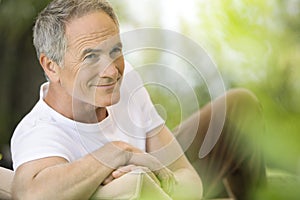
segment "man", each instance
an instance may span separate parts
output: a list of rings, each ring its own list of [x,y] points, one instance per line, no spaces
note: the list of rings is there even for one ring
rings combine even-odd
[[[250,190],[264,178],[263,163],[258,149],[252,151],[253,138],[257,135],[255,127],[255,119],[259,120],[260,111],[257,101],[250,92],[243,90],[234,90],[203,108],[200,112],[201,122],[195,121],[197,113],[184,123],[175,134],[182,145],[195,125],[199,128],[194,141],[187,149],[186,154],[198,172],[196,172],[183,153],[179,145],[156,112],[145,89],[141,85],[139,78],[131,69],[130,65],[124,61],[119,33],[118,21],[110,5],[105,0],[53,0],[38,16],[34,29],[34,42],[40,63],[50,82],[41,86],[40,99],[34,108],[21,122],[16,129],[12,139],[12,151],[15,173],[13,188],[13,198],[18,199],[89,199],[100,185],[105,185],[129,172],[139,168],[146,170],[163,190],[174,199],[200,199],[202,195],[202,183],[198,173],[203,180],[205,197],[216,197],[221,195],[224,188],[239,199],[246,199]],[[211,107],[218,109],[225,98],[228,102],[225,125],[220,138],[211,152],[204,159],[199,159],[198,152],[207,132],[210,122],[219,118],[211,116]]]
[[[183,154],[178,144],[173,137],[171,132],[163,125],[163,121],[155,111],[146,91],[142,88],[136,92],[137,97],[132,100],[127,96],[133,93],[131,85],[140,82],[136,76],[132,80],[124,81],[125,86],[121,85],[124,71],[130,71],[130,66],[124,62],[117,19],[110,5],[103,0],[53,0],[38,16],[34,29],[34,42],[40,63],[50,82],[41,86],[40,100],[33,109],[22,121],[16,129],[12,139],[12,150],[15,173],[15,177],[13,185],[13,198],[20,199],[87,199],[91,197],[100,184],[106,184],[132,170],[142,168],[154,173],[153,179],[162,187],[165,192],[175,199],[181,199],[180,195],[184,194],[187,199],[201,198],[202,183],[196,172]],[[166,166],[161,158],[166,157],[161,149],[168,145],[177,158]],[[160,157],[152,156],[160,150]],[[184,193],[183,188],[188,188],[189,194]],[[127,113],[128,108],[132,109]]]

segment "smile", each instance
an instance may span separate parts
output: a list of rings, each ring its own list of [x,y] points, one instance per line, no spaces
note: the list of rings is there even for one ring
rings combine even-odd
[[[113,89],[118,85],[119,81],[119,79],[113,82],[103,83],[101,83],[96,85],[92,85],[92,87],[94,87],[104,89],[106,90]]]
[[[108,87],[115,86],[117,82],[112,82],[114,83],[109,83],[98,85],[95,86],[97,87]]]
[[[98,85],[93,85],[94,87],[107,90],[112,89],[114,89],[117,84],[117,82],[113,82],[115,83],[110,83]]]

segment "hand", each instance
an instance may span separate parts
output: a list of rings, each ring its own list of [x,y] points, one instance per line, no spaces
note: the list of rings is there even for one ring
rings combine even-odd
[[[131,165],[144,167],[148,169],[155,174],[160,183],[161,187],[166,193],[171,194],[173,191],[176,181],[173,172],[166,167],[155,157],[127,143],[119,141],[115,141],[107,144],[94,154],[98,160],[109,165],[113,169],[119,169],[120,166],[127,166]],[[105,181],[106,184],[114,179],[113,174],[112,173],[110,178],[110,174],[103,183],[103,185]],[[127,170],[128,171],[131,167],[128,167]],[[118,175],[115,176],[119,176],[117,172],[114,172]],[[109,154],[106,152],[110,152]]]
[[[165,167],[162,168],[162,169],[154,171],[153,173],[156,175],[159,180],[161,184],[162,189],[168,194],[171,195],[173,193],[175,185],[177,184],[177,182],[174,175],[172,171]]]
[[[119,178],[124,175],[130,172],[140,169],[149,175],[152,179],[154,181],[160,186],[161,186],[160,182],[153,172],[150,171],[147,167],[132,165],[129,165],[125,166],[121,166],[110,174],[103,182],[102,185],[105,185],[111,182],[115,179]]]
[[[175,185],[177,182],[173,173],[173,172],[166,167],[155,157],[147,153],[132,153],[131,158],[128,163],[131,164],[136,165],[145,166],[152,172],[153,172],[159,181],[162,188],[167,194],[172,194],[174,189]]]

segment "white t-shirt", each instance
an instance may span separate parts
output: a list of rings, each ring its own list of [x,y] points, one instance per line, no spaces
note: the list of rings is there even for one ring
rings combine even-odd
[[[127,62],[125,65],[125,71],[121,88],[121,97],[119,102],[113,106],[107,107],[108,113],[108,117],[99,123],[89,124],[77,122],[63,116],[47,105],[43,99],[47,92],[49,83],[42,84],[40,92],[40,99],[31,111],[22,120],[17,127],[11,140],[11,147],[13,163],[13,167],[15,170],[21,165],[26,162],[46,157],[57,156],[65,158],[70,162],[74,161],[95,150],[101,147],[106,143],[110,141],[124,141],[132,145],[145,151],[146,137],[146,133],[164,123],[163,119],[158,115],[142,82],[139,76]]]

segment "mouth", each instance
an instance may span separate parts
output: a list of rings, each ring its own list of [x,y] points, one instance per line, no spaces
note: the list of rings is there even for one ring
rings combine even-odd
[[[117,84],[117,80],[116,82],[108,83],[97,85],[95,86],[98,87],[111,87],[116,85]]]
[[[105,89],[112,89],[116,87],[118,85],[121,78],[118,78],[117,80],[109,82],[101,83],[93,85],[90,85],[93,87]]]

